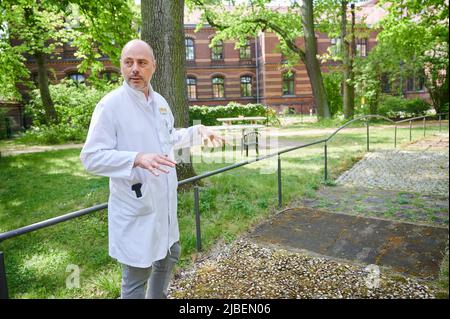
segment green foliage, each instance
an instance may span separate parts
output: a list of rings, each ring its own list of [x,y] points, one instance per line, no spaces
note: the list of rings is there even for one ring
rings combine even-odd
[[[56,110],[58,115],[59,123],[50,125],[45,125],[45,115],[40,96],[39,90],[34,90],[31,94],[31,101],[26,105],[25,112],[32,120],[32,128],[21,136],[21,140],[25,143],[54,144],[63,143],[69,141],[75,141],[80,142],[84,141],[89,127],[91,116],[96,104],[105,94],[113,89],[117,85],[111,84],[98,85],[96,87],[83,84],[78,84],[70,80],[66,80],[59,84],[50,86],[50,90],[54,101]]]
[[[67,34],[71,32],[64,27],[64,22],[62,13],[55,4],[47,1],[40,1],[24,0],[20,1],[6,0],[0,1],[0,12],[2,12],[2,19],[0,23],[0,78],[2,85],[0,91],[0,95],[4,95],[10,98],[19,98],[19,93],[16,86],[19,83],[27,83],[29,72],[25,65],[25,59],[22,54],[26,53],[32,56],[39,53],[48,54],[52,53],[56,47],[61,45],[65,41]],[[13,39],[20,42],[21,44],[11,45]]]
[[[367,58],[363,59],[359,59],[355,61],[354,69],[355,77],[355,113],[370,114],[377,114],[378,110],[379,98],[381,94],[380,72],[378,63],[371,52]]]
[[[55,49],[68,42],[77,49],[75,56],[82,60],[78,67],[83,74],[89,69],[90,76],[95,76],[104,69],[103,64],[99,59],[106,54],[113,63],[118,66],[120,50],[127,41],[138,37],[139,18],[134,1],[112,0],[107,1],[61,0],[36,1],[32,0],[1,0],[0,5],[0,10],[2,17],[0,24],[0,84],[0,96],[9,99],[20,99],[16,84],[32,85],[29,79],[30,75],[25,63],[24,53],[31,55],[42,53],[47,55],[55,54]],[[11,45],[11,39],[20,40],[19,44]]]
[[[342,73],[336,72],[331,72],[327,73],[323,73],[324,86],[327,94],[328,101],[331,117],[337,114],[343,110],[343,101],[341,93],[341,85],[343,76]]]
[[[380,101],[380,105],[378,109],[378,114],[391,118],[395,119],[412,117],[424,115],[431,107],[430,105],[421,99],[418,98],[414,99],[406,99],[401,97],[388,95],[384,95]]]
[[[222,124],[216,119],[219,118],[246,116],[264,116],[268,115],[270,124],[278,125],[279,121],[274,110],[268,108],[261,104],[252,104],[242,105],[235,102],[231,102],[224,106],[190,106],[189,111],[190,122],[192,126],[194,121],[201,121],[202,124],[209,126]]]
[[[379,24],[382,28],[377,38],[377,45],[371,54],[377,57],[376,62],[381,71],[388,73],[394,78],[398,78],[407,74],[419,74],[425,70],[425,84],[430,94],[436,112],[440,112],[443,105],[448,102],[449,78],[449,54],[448,50],[449,28],[449,11],[448,2],[440,0],[432,0],[418,1],[414,0],[394,1],[382,0],[379,4],[388,9],[389,13]]]
[[[91,72],[91,76],[95,76],[104,69],[103,64],[98,60],[103,55],[107,55],[114,65],[118,66],[120,57],[121,49],[128,41],[134,38],[138,38],[138,27],[140,24],[140,12],[138,12],[135,2],[131,0],[88,1],[84,0],[65,0],[60,2],[65,11],[70,18],[68,22],[72,31],[73,29],[72,45],[77,48],[76,56],[82,59],[81,63],[78,67],[81,72],[85,72],[88,68]]]

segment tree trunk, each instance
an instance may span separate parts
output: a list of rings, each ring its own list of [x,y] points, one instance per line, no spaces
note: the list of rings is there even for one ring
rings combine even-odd
[[[353,69],[353,63],[355,51],[354,22],[354,7],[353,3],[352,6],[351,39],[351,43],[349,43],[347,36],[347,9],[348,1],[341,1],[341,37],[343,60],[343,108],[344,116],[347,120],[353,118],[354,112],[354,98],[355,94],[353,80],[354,82]]]
[[[184,0],[141,0],[142,29],[141,38],[153,47],[157,66],[152,82],[152,87],[168,101],[175,118],[175,127],[187,127],[189,124],[189,113],[187,97],[186,78],[185,46],[184,27]],[[190,159],[177,165],[178,180],[182,180],[196,175],[192,163],[189,149],[182,150],[183,158]]]
[[[36,52],[34,55],[38,68],[38,82],[41,98],[45,112],[45,118],[47,123],[56,123],[58,119],[56,111],[50,94],[49,87],[49,82],[47,73],[46,60],[45,54],[41,52]]]
[[[313,8],[313,4],[312,0],[304,0],[301,5],[301,16],[304,33],[305,49],[305,54],[304,61],[310,81],[317,109],[318,116],[321,118],[330,118],[330,114],[327,97],[323,81],[322,72],[321,74],[320,64],[317,58],[317,43],[314,30]]]

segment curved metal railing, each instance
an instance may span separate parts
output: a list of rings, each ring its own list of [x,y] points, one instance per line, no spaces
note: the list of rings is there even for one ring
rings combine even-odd
[[[326,138],[308,143],[288,148],[266,155],[243,161],[189,178],[178,182],[178,187],[190,183],[191,183],[243,166],[259,161],[278,156],[278,207],[282,206],[281,162],[281,154],[323,143],[324,143],[324,179],[328,180],[328,168],[327,161],[328,157],[327,144],[336,134],[347,127],[354,122],[365,120],[367,129],[367,151],[369,151],[369,123],[371,118],[378,118],[386,120],[395,125],[394,147],[396,147],[397,141],[397,127],[399,123],[410,122],[410,141],[411,137],[412,121],[423,118],[424,122],[424,136],[426,127],[426,118],[439,116],[439,130],[441,130],[442,115],[447,115],[448,118],[448,113],[440,113],[440,114],[417,117],[398,121],[394,121],[386,117],[378,115],[367,115],[356,118],[347,122],[338,128]],[[87,214],[106,209],[108,204],[105,203],[59,216],[13,230],[2,233],[0,233],[0,242],[63,222],[74,219]],[[198,186],[194,186],[194,205],[196,220],[197,249],[201,251],[200,211],[199,213],[199,190]],[[8,292],[3,252],[0,251],[0,299],[4,299],[8,298]]]

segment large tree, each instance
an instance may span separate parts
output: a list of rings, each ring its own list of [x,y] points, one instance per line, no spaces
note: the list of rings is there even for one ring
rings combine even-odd
[[[231,11],[225,8],[220,0],[189,0],[191,6],[203,9],[203,21],[216,28],[217,32],[212,44],[219,40],[232,39],[244,44],[248,36],[255,36],[261,31],[274,32],[279,37],[281,50],[285,56],[289,58],[291,65],[300,61],[305,64],[315,100],[319,117],[326,118],[330,117],[329,107],[320,67],[320,63],[317,57],[317,44],[315,33],[313,6],[313,0],[294,1],[284,10],[276,10],[268,6],[272,0],[243,1],[244,3],[236,4]],[[304,40],[304,46],[300,46],[297,40],[301,36]]]
[[[2,16],[0,23],[0,77],[2,85],[0,89],[0,95],[9,98],[19,98],[18,84],[29,84],[30,75],[25,64],[26,60],[24,55],[28,55],[34,58],[38,71],[37,81],[47,122],[53,122],[57,121],[56,113],[50,93],[49,88],[47,60],[50,55],[58,56],[54,50],[68,41],[76,50],[75,56],[81,59],[79,66],[80,72],[88,72],[95,77],[103,67],[100,59],[103,55],[107,55],[117,67],[121,48],[126,42],[137,36],[137,23],[134,19],[133,8],[134,4],[132,0],[125,1],[121,0],[48,0],[44,1],[26,0],[1,0],[0,5]]]
[[[54,4],[47,2],[28,0],[15,1],[9,0],[4,0],[0,2],[0,12],[2,12],[2,24],[4,36],[0,38],[1,46],[3,48],[1,52],[2,56],[1,60],[8,61],[14,65],[17,69],[12,69],[7,65],[0,66],[0,71],[8,89],[15,90],[16,85],[23,81],[22,76],[28,74],[24,64],[25,60],[23,56],[25,53],[34,58],[37,66],[38,74],[38,84],[47,122],[53,122],[57,121],[57,115],[49,91],[46,61],[49,54],[53,52],[57,46],[61,44],[66,34],[62,12]],[[15,45],[13,45],[14,41],[20,41]],[[3,95],[13,95],[15,94],[7,93]]]
[[[155,55],[157,67],[152,81],[152,85],[155,90],[165,97],[169,104],[174,115],[176,127],[187,127],[189,124],[189,114],[186,83],[185,43],[184,32],[184,0],[141,0],[142,29],[141,38],[153,47]],[[181,152],[185,161],[177,164],[177,173],[179,179],[184,179],[196,175],[191,162],[186,160],[190,157],[189,149],[183,149]]]

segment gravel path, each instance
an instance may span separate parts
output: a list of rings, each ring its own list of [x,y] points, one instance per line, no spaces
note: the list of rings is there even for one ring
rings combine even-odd
[[[173,282],[168,296],[173,298],[315,298],[434,298],[434,290],[414,279],[399,276],[387,275],[382,270],[379,277],[373,276],[366,266],[342,263],[326,258],[314,257],[299,253],[289,252],[285,250],[258,246],[258,245],[245,239],[241,239],[229,245],[222,246],[220,252],[216,255],[198,263],[195,269],[178,274]]]
[[[448,195],[449,179],[449,156],[447,148],[447,152],[432,152],[390,151],[367,153],[363,160],[354,165],[351,170],[347,171],[337,179],[337,183],[346,185],[406,191],[424,194],[444,195]]]
[[[61,145],[57,145],[39,146],[14,146],[6,147],[0,150],[0,155],[3,156],[11,156],[23,154],[42,152],[67,149],[82,148],[84,144],[65,144]]]

